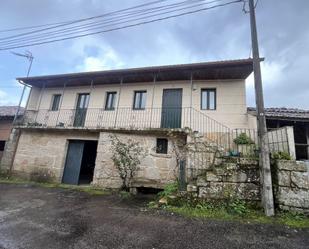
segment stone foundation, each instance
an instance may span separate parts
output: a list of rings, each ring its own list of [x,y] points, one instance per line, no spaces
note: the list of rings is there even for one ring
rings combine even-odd
[[[21,133],[13,165],[13,169],[12,173],[17,176],[32,180],[41,181],[61,182],[62,178],[67,150],[68,144],[68,140],[72,139],[89,140],[98,140],[98,133],[75,132],[71,131],[64,132],[36,130],[21,130]]]
[[[105,131],[98,132],[61,130],[63,131],[51,130],[23,129],[21,133],[13,165],[13,169],[12,173],[17,176],[32,180],[39,181],[61,182],[64,169],[69,140],[98,140],[97,154],[93,180],[92,184],[105,188],[120,188],[122,184],[118,171],[112,160],[111,141],[110,135],[115,134],[123,141],[129,139],[140,142],[141,146],[146,149],[147,155],[141,162],[140,168],[132,182],[132,187],[142,187],[163,188],[165,184],[175,181],[178,175],[178,171],[175,154],[172,149],[171,140],[168,144],[169,150],[167,154],[160,154],[156,153],[156,138],[168,137],[166,133],[134,131],[113,131],[109,132]]]
[[[295,211],[302,211],[309,214],[309,165],[304,162],[286,161],[277,161],[276,168],[274,185],[276,201],[277,204],[281,209]]]

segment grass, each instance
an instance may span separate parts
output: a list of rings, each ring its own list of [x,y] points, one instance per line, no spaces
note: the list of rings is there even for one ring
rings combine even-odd
[[[8,178],[0,176],[0,183],[13,184],[29,184],[34,186],[38,186],[48,188],[60,188],[65,189],[78,191],[87,193],[91,195],[106,195],[110,193],[108,190],[97,188],[93,186],[89,185],[84,185],[86,186],[80,185],[72,185],[57,183],[51,183],[28,181],[17,178],[12,177]]]
[[[255,223],[270,224],[285,225],[294,228],[309,228],[309,218],[303,215],[289,212],[281,212],[277,213],[275,217],[266,217],[262,211],[258,210],[248,209],[246,213],[241,215],[228,212],[226,208],[222,207],[210,208],[183,206],[178,207],[174,206],[164,206],[163,208],[168,211],[187,217],[192,218],[204,218],[220,220],[237,221],[248,223]]]

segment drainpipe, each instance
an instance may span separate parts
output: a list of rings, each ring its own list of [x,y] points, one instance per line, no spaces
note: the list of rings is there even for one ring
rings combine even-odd
[[[121,93],[123,82],[123,77],[121,77],[120,81],[119,94],[117,102],[117,105],[115,118],[114,127],[116,127],[118,114],[120,99]]]
[[[155,73],[153,81],[153,86],[152,99],[151,108],[150,123],[150,129],[152,125],[153,108],[154,98],[155,92],[156,80],[157,76]]]

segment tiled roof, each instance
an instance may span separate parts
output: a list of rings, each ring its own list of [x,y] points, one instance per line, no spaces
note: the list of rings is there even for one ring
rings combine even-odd
[[[0,106],[0,117],[14,117],[17,110],[18,106]],[[20,113],[21,115],[24,111],[24,108],[22,107],[20,107],[19,115]]]
[[[272,118],[297,119],[308,119],[309,121],[309,110],[300,109],[296,108],[288,108],[283,107],[279,108],[265,108],[265,113],[266,117]],[[248,107],[248,112],[252,112],[255,113],[256,109],[252,107]]]

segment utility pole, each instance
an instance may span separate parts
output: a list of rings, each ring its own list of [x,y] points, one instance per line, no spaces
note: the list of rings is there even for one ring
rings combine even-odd
[[[252,49],[253,59],[253,65],[255,88],[256,107],[257,111],[258,131],[258,137],[260,149],[259,152],[259,156],[260,174],[262,189],[261,193],[264,210],[266,216],[274,216],[274,205],[271,174],[270,165],[270,157],[268,141],[267,134],[265,114],[264,109],[264,105],[263,92],[259,53],[257,33],[255,13],[255,7],[254,0],[249,0],[250,17],[251,31]]]
[[[33,60],[34,58],[31,52],[29,51],[27,51],[23,54],[14,52],[10,52],[13,54],[17,56],[24,57],[29,60],[29,65],[27,73],[27,77],[28,77],[31,69]],[[26,85],[24,85],[21,97],[18,105],[17,110],[14,117],[13,124],[14,124],[18,116],[22,100],[26,89]]]

